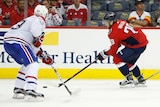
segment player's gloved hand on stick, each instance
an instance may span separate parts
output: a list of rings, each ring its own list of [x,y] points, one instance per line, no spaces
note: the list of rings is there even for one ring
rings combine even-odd
[[[49,54],[45,51],[43,51],[40,47],[40,51],[38,51],[37,55],[41,60],[42,58],[42,62],[48,65],[52,65],[54,61],[53,60]]]
[[[44,39],[44,34],[46,33],[42,32],[42,34],[40,36],[36,37],[34,37],[33,45],[36,47],[40,47]]]
[[[106,59],[108,56],[106,53],[106,50],[101,51],[98,55],[97,58],[97,59],[101,61]]]

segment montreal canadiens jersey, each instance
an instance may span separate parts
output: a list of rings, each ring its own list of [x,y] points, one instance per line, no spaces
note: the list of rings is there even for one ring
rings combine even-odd
[[[4,42],[11,43],[24,44],[28,46],[32,46],[33,45],[33,41],[34,37],[37,37],[41,35],[44,31],[46,27],[44,19],[42,17],[38,17],[34,15],[32,16],[31,16],[23,20],[12,26],[10,30],[6,33],[5,32],[4,38]]]
[[[119,20],[113,24],[109,32],[108,36],[111,42],[111,46],[109,51],[107,51],[108,56],[109,55],[113,55],[116,54],[119,47],[119,46],[124,45],[125,47],[132,48],[138,48],[146,46],[148,43],[148,41],[145,35],[141,30],[140,28],[134,28],[129,25],[126,21]]]

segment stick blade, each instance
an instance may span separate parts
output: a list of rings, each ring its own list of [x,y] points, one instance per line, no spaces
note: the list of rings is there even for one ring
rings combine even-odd
[[[77,89],[71,93],[71,96],[75,96],[79,94],[81,92],[81,88],[79,88]]]

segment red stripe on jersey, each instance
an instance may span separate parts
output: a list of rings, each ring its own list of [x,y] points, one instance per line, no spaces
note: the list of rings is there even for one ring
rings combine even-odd
[[[37,80],[37,78],[33,76],[27,76],[24,78],[32,78]]]
[[[30,53],[26,47],[22,44],[19,46],[21,46],[25,53],[30,63],[34,62],[34,60],[33,60],[31,55],[30,54]]]
[[[26,74],[20,71],[17,73],[24,75]]]

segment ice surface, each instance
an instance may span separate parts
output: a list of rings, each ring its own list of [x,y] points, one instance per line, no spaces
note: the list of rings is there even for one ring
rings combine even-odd
[[[126,88],[119,88],[119,81],[121,80],[78,80],[74,79],[70,81],[66,84],[68,88],[72,91],[77,90],[75,89],[81,88],[81,92],[78,95],[74,96],[70,96],[66,90],[62,85],[60,88],[56,87],[54,87],[54,85],[59,83],[59,81],[57,80],[50,80],[40,79],[38,82],[38,90],[36,91],[43,93],[45,96],[45,101],[41,102],[25,102],[25,101],[21,99],[21,100],[12,99],[14,84],[15,79],[0,79],[1,88],[0,89],[0,107],[157,107],[160,105],[159,100],[160,102],[160,80],[148,80],[147,83],[147,87]],[[48,87],[49,88],[43,88],[44,85]]]

